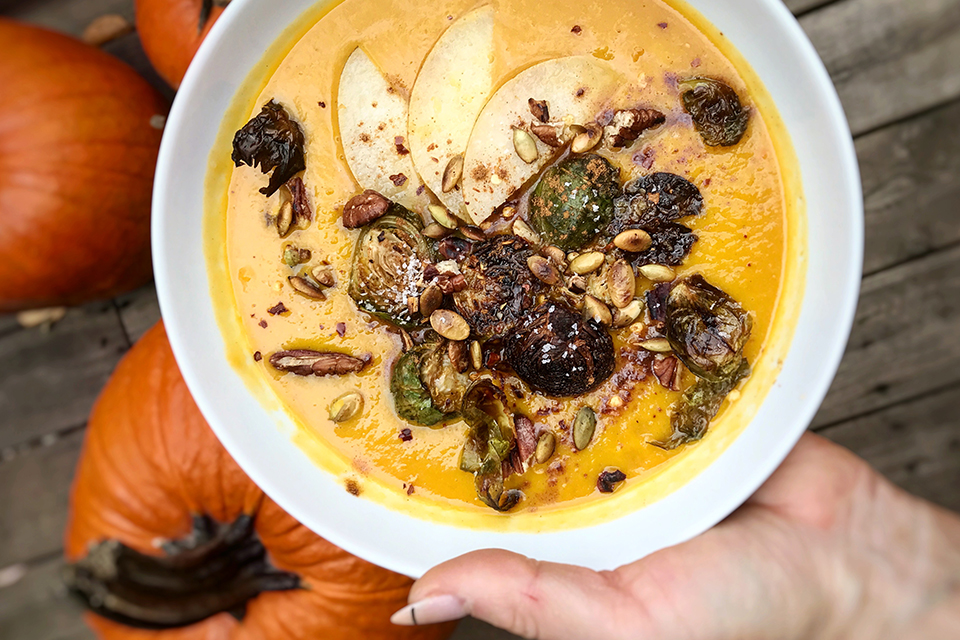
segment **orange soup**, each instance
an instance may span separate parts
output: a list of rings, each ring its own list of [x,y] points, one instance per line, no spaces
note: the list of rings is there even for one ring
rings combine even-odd
[[[407,501],[436,503],[451,511],[492,513],[504,518],[591,503],[645,482],[664,467],[750,419],[745,409],[729,427],[726,420],[751,389],[759,397],[772,382],[781,348],[770,350],[770,338],[781,321],[795,209],[776,113],[760,86],[707,26],[661,0],[554,1],[548,10],[528,0],[479,3],[474,0],[345,0],[328,11],[278,60],[258,95],[248,95],[240,120],[226,124],[236,134],[222,210],[230,285],[246,344],[237,345],[300,427],[298,437],[336,453],[351,466],[344,489],[360,495],[372,482]]]

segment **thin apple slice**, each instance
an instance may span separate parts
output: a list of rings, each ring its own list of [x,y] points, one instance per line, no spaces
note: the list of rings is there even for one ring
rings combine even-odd
[[[445,31],[426,58],[420,71],[410,96],[410,115],[408,127],[411,153],[415,165],[425,183],[452,212],[466,213],[460,187],[443,193],[443,173],[452,159],[465,153],[469,137],[477,117],[492,92],[494,79],[494,8],[488,4],[461,17]]]
[[[573,56],[543,61],[521,72],[498,89],[483,109],[474,126],[466,149],[463,182],[463,194],[468,213],[477,224],[485,220],[518,189],[539,172],[560,151],[533,137],[539,156],[529,164],[518,155],[514,141],[514,128],[529,130],[533,117],[529,100],[546,101],[551,122],[582,125],[594,121],[610,101],[621,82],[621,77],[608,63],[591,56]]]
[[[405,97],[391,84],[368,56],[358,47],[349,57],[341,73],[338,94],[338,112],[340,135],[348,166],[362,188],[375,190],[391,200],[399,203],[411,210],[420,211],[429,203],[429,198],[416,171],[407,146],[408,103]]]

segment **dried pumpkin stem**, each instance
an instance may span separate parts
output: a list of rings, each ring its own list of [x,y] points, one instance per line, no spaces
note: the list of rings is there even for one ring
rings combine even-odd
[[[262,592],[301,588],[300,578],[295,574],[276,570],[269,563],[265,549],[254,531],[252,517],[243,515],[229,525],[219,525],[206,516],[194,518],[194,530],[186,538],[164,544],[164,556],[152,556],[141,553],[114,539],[98,543],[83,560],[67,566],[64,578],[72,591],[94,612],[108,619],[138,628],[165,629],[190,625],[222,612],[241,616],[247,602]]]

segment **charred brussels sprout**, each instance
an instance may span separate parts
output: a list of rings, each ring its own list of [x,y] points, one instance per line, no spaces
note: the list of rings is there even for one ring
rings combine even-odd
[[[613,200],[619,192],[619,171],[605,159],[597,155],[573,156],[545,171],[530,200],[530,222],[538,230],[545,241],[566,250],[577,250],[590,241],[610,222],[613,212]]]
[[[418,312],[411,310],[408,298],[418,298],[421,292],[424,266],[431,258],[430,248],[421,233],[421,225],[415,216],[399,205],[394,204],[388,213],[363,229],[355,247],[348,291],[359,307],[371,314],[407,329],[416,327],[421,318]]]
[[[721,290],[711,285],[701,275],[694,275],[683,279],[674,285],[667,300],[665,316],[667,337],[677,356],[696,376],[712,382],[719,382],[730,377],[741,364],[743,348],[751,333],[752,321],[741,305]]]
[[[509,339],[505,352],[506,359],[520,377],[534,390],[552,396],[576,396],[593,390],[612,375],[615,367],[615,353],[611,336],[596,322],[583,320],[580,314],[561,304],[546,302],[535,309],[517,329],[516,334]]]
[[[634,267],[650,264],[657,264],[675,266],[682,264],[690,252],[698,237],[691,229],[681,224],[673,223],[668,223],[649,230],[652,241],[651,245],[647,250],[629,256],[629,260]]]
[[[684,108],[690,115],[705,144],[709,146],[732,146],[738,143],[746,131],[749,119],[749,112],[743,108],[738,95],[731,87],[720,81],[709,78],[698,77],[689,79],[680,83],[681,98]]]
[[[423,426],[432,426],[449,417],[435,405],[428,389],[421,379],[421,367],[424,359],[430,352],[430,346],[421,346],[402,354],[395,364],[391,377],[390,386],[398,416],[410,423]]]
[[[236,165],[246,164],[252,167],[258,167],[265,174],[273,170],[268,186],[261,189],[261,193],[271,196],[284,184],[296,174],[305,169],[304,146],[304,136],[299,124],[292,119],[281,105],[272,100],[262,108],[261,113],[254,117],[236,133],[234,138],[232,159]]]
[[[503,463],[509,456],[515,440],[512,421],[506,408],[504,393],[488,380],[479,380],[464,395],[461,412],[463,420],[471,427],[461,457],[461,469],[473,473],[478,496],[485,504],[498,511],[507,511],[517,504],[521,496],[520,492],[515,490],[505,490],[503,482]]]
[[[741,357],[732,371],[718,381],[710,381],[702,378],[686,389],[678,403],[672,407],[671,424],[674,433],[665,441],[651,443],[668,450],[702,439],[708,428],[711,421],[719,411],[726,396],[745,378],[751,373],[747,360]]]
[[[630,224],[645,228],[650,228],[687,217],[701,215],[703,207],[703,198],[698,188],[692,183],[679,175],[661,172],[647,176],[643,176],[627,183],[624,187],[624,195],[616,200],[614,221],[626,225]]]
[[[452,362],[447,340],[443,340],[429,347],[422,358],[419,371],[420,379],[430,395],[433,405],[441,412],[448,415],[456,413],[460,408],[465,394],[468,380],[466,376],[458,372],[456,364]]]
[[[467,285],[464,289],[454,294],[453,299],[457,311],[468,323],[475,334],[484,339],[503,336],[510,332],[519,320],[532,308],[538,285],[527,265],[527,259],[534,254],[526,241],[514,235],[501,235],[473,244],[472,252],[459,267]]]

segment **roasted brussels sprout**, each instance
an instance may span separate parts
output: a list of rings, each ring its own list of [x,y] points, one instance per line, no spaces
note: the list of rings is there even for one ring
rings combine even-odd
[[[749,119],[749,112],[742,107],[739,97],[733,89],[724,83],[712,78],[697,77],[680,82],[681,98],[684,108],[690,115],[705,144],[709,146],[732,146],[738,143],[746,131]]]
[[[613,201],[619,192],[619,171],[609,162],[599,155],[572,156],[544,172],[530,199],[530,222],[539,232],[544,241],[566,250],[579,249],[595,237],[610,221],[613,214]]]
[[[612,375],[615,367],[615,354],[612,339],[605,329],[594,321],[585,321],[579,313],[559,303],[545,302],[531,312],[508,340],[505,351],[506,360],[532,389],[550,396],[574,396],[583,394],[597,387]]]
[[[675,266],[682,264],[690,252],[698,237],[691,229],[681,224],[673,223],[667,223],[661,226],[648,230],[652,240],[651,246],[643,252],[628,255],[627,257],[634,267],[650,264],[657,264]]]
[[[399,417],[413,424],[424,426],[432,426],[449,417],[434,404],[430,391],[421,379],[421,369],[424,359],[430,352],[431,346],[422,345],[402,354],[395,364],[391,376],[390,389],[394,399],[396,411]]]
[[[614,220],[625,224],[625,228],[630,225],[636,225],[646,229],[687,217],[701,215],[703,207],[703,196],[695,185],[681,176],[671,173],[659,172],[648,176],[643,176],[627,183],[624,187],[624,195],[615,200]]]
[[[730,377],[741,364],[743,348],[751,333],[752,321],[741,305],[721,290],[711,285],[699,274],[682,279],[674,285],[667,300],[665,317],[666,335],[678,358],[697,376],[712,382],[720,382]]]
[[[679,402],[671,408],[671,425],[674,433],[665,441],[651,442],[657,446],[669,450],[701,439],[707,431],[711,420],[715,417],[727,395],[745,378],[750,374],[750,367],[746,359],[740,357],[732,371],[716,382],[700,378],[684,392]]]
[[[271,196],[284,184],[296,174],[305,169],[304,144],[304,136],[299,124],[292,119],[281,105],[272,100],[262,108],[261,112],[235,133],[232,158],[236,165],[246,164],[252,167],[258,167],[265,174],[273,170],[268,185],[260,190],[264,195]]]
[[[527,259],[534,254],[527,242],[517,236],[501,235],[474,244],[471,253],[461,265],[460,269],[467,286],[453,295],[453,301],[458,312],[467,321],[475,335],[483,339],[503,336],[509,333],[534,304],[534,296],[539,287],[527,265]]]
[[[419,371],[420,380],[428,391],[435,407],[444,414],[452,414],[458,411],[462,403],[467,386],[468,378],[457,371],[457,364],[452,362],[447,340],[442,340],[429,347],[422,358]]]
[[[408,330],[417,326],[421,318],[418,311],[414,311],[408,301],[409,297],[417,299],[421,293],[424,267],[431,258],[430,248],[421,233],[422,224],[415,216],[399,205],[394,204],[388,213],[364,228],[355,247],[348,292],[361,309]]]
[[[509,456],[515,440],[511,419],[505,405],[505,395],[488,380],[480,380],[471,387],[464,396],[461,412],[463,420],[471,427],[461,457],[461,469],[474,473],[477,495],[485,504],[498,511],[509,511],[519,500],[522,494],[515,490],[505,490],[503,482],[503,463]]]

